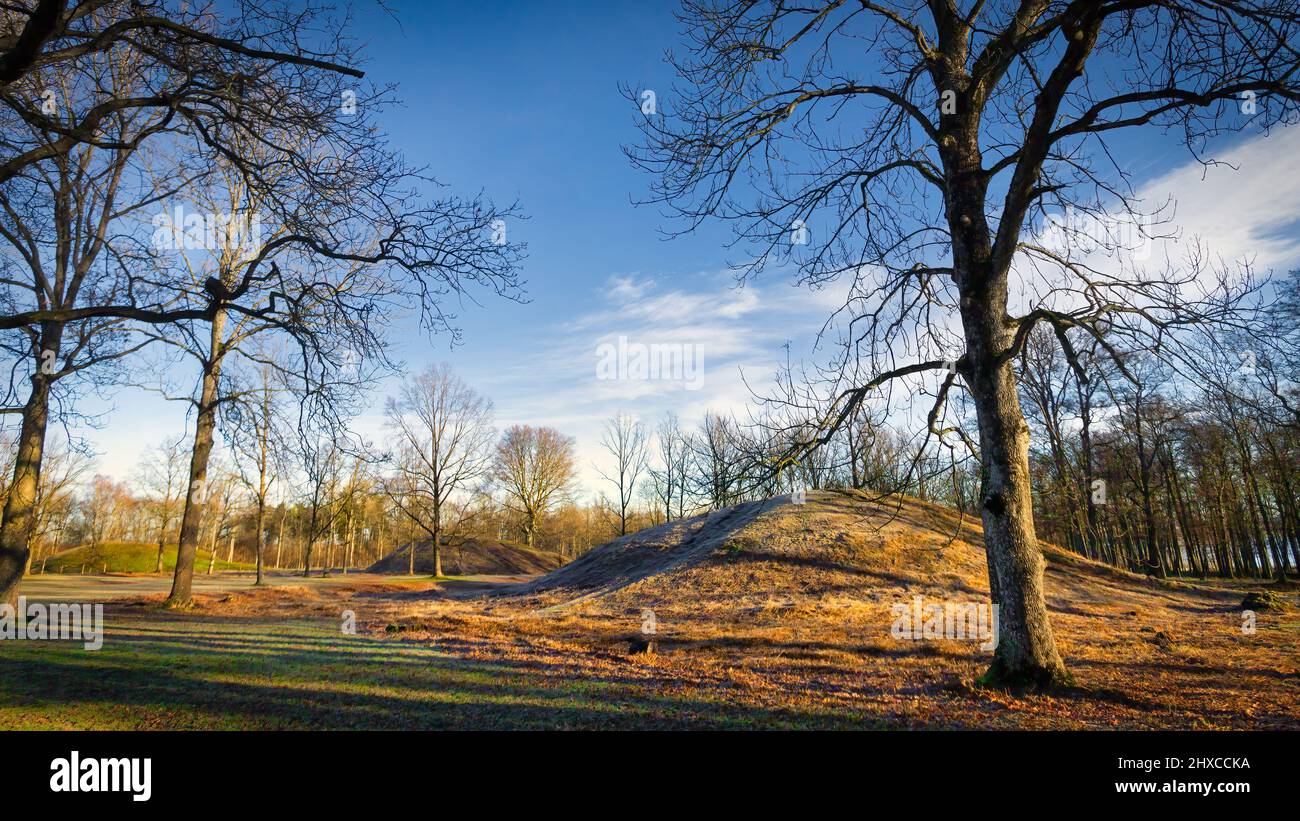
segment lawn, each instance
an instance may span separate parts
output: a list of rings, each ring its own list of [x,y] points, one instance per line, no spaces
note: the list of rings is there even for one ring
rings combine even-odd
[[[862,727],[865,719],[842,710],[766,710],[728,703],[726,699],[676,696],[645,687],[645,681],[608,676],[577,678],[556,675],[542,666],[485,663],[453,657],[428,646],[399,639],[342,634],[337,622],[321,620],[280,621],[141,610],[115,614],[107,620],[105,646],[93,653],[72,642],[0,642],[0,729],[462,729],[631,728]]]
[[[63,551],[44,560],[44,573],[80,573],[83,567],[89,573],[151,573],[155,571],[157,560],[157,544],[118,542],[108,542],[94,547],[87,545]],[[217,558],[214,564],[214,570],[254,570],[254,565],[235,562],[228,562]],[[175,568],[177,545],[166,545],[163,560],[164,572],[171,573]],[[203,573],[207,570],[210,557],[209,551],[198,550],[195,562],[196,572]],[[41,563],[37,562],[34,571],[40,571]]]

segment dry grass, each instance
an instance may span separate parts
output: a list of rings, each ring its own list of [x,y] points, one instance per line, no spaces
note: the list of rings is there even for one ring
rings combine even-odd
[[[721,698],[759,710],[841,709],[863,716],[868,726],[1065,728],[1300,728],[1300,639],[1292,589],[1285,594],[1293,609],[1259,614],[1255,634],[1243,634],[1238,608],[1244,585],[1157,583],[1049,548],[1047,588],[1058,643],[1080,686],[1055,696],[1013,696],[972,686],[991,655],[974,641],[894,639],[892,607],[920,595],[929,601],[982,601],[987,594],[979,525],[947,509],[912,500],[877,503],[819,494],[805,504],[757,503],[649,530],[617,541],[540,580],[488,590],[446,583],[419,589],[376,586],[309,591],[281,588],[208,600],[204,608],[218,614],[293,616],[316,610],[336,614],[340,606],[356,610],[361,631],[388,640],[416,642],[467,660],[499,664],[547,678],[598,680],[649,688],[660,697],[706,701]],[[641,630],[644,610],[654,611],[656,648],[644,653]]]

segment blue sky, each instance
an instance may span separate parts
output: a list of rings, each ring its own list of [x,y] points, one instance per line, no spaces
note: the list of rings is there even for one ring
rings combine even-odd
[[[802,355],[835,301],[834,294],[799,291],[775,269],[744,292],[733,289],[726,265],[738,252],[724,247],[728,232],[718,224],[666,243],[659,232],[665,219],[654,207],[634,207],[650,180],[629,165],[619,147],[637,139],[635,107],[618,92],[621,83],[669,92],[673,81],[662,54],[680,40],[673,2],[393,2],[399,23],[365,3],[355,31],[366,46],[368,79],[398,84],[402,106],[384,113],[380,122],[413,164],[424,165],[455,192],[483,191],[499,201],[518,199],[529,220],[508,225],[511,238],[527,242],[528,304],[513,304],[489,297],[458,311],[465,344],[449,351],[446,341],[403,332],[397,354],[413,367],[443,359],[496,404],[498,426],[521,422],[553,425],[578,438],[587,486],[594,491],[600,420],[622,409],[652,422],[670,407],[693,421],[708,407],[735,408],[748,396],[740,372],[760,383],[784,357],[786,340]],[[1264,252],[1266,262],[1278,264],[1298,258],[1290,239],[1260,240],[1300,203],[1284,183],[1300,177],[1273,164],[1300,155],[1295,135],[1282,133],[1250,150],[1237,177],[1218,170],[1205,179],[1166,143],[1149,135],[1126,145],[1125,165],[1151,184],[1193,203],[1179,214],[1196,232],[1219,232],[1227,255]],[[100,471],[129,479],[141,451],[189,426],[183,405],[122,389],[104,429],[86,433],[100,455]],[[597,345],[619,338],[703,346],[706,377],[698,391],[677,383],[608,383],[595,379]],[[382,389],[357,427],[372,438],[382,435]],[[1249,202],[1232,201],[1244,189]]]

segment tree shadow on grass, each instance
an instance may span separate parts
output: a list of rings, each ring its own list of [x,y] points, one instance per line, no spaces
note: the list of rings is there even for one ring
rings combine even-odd
[[[855,716],[773,709],[658,693],[654,682],[561,677],[512,665],[449,658],[417,646],[371,654],[366,647],[382,647],[388,643],[350,637],[339,647],[326,638],[291,630],[287,637],[309,647],[286,652],[259,647],[257,637],[233,641],[156,628],[147,635],[136,635],[93,654],[70,645],[24,646],[5,658],[6,675],[0,685],[3,700],[20,709],[5,711],[19,719],[29,710],[36,724],[90,721],[91,726],[188,728],[209,727],[264,727],[289,729],[674,728],[861,727]]]

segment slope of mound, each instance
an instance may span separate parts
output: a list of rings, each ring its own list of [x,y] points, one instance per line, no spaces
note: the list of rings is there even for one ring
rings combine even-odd
[[[1262,584],[1152,580],[1044,544],[1044,591],[1058,648],[1085,694],[1076,694],[1035,714],[1008,715],[1002,698],[977,693],[974,682],[988,667],[997,633],[988,604],[987,565],[979,520],[942,506],[904,497],[810,493],[802,505],[786,497],[741,505],[633,534],[598,547],[551,574],[507,589],[488,604],[492,628],[509,618],[516,629],[529,622],[546,641],[583,647],[619,660],[610,675],[624,675],[629,659],[642,659],[655,676],[669,669],[719,684],[728,699],[744,689],[771,703],[794,698],[817,704],[858,704],[889,725],[965,727],[1295,727],[1298,720],[1295,658],[1300,658],[1300,635],[1291,610],[1242,616],[1242,586]],[[1278,591],[1293,608],[1292,586]],[[443,628],[444,634],[465,629],[457,622]]]
[[[81,573],[83,565],[86,573],[151,573],[155,571],[157,556],[157,544],[118,542],[108,542],[95,546],[85,545],[58,552],[44,561],[44,573]],[[175,544],[165,546],[163,568],[165,572],[172,572],[175,568],[177,548]],[[235,562],[226,562],[218,557],[214,564],[214,570],[252,570],[254,565]],[[207,569],[210,553],[199,549],[194,565],[200,572]],[[38,561],[33,571],[41,569]]]
[[[800,504],[793,504],[789,496],[747,503],[646,529],[595,548],[569,564],[541,578],[510,589],[511,594],[538,594],[549,600],[604,600],[613,605],[678,605],[694,607],[728,607],[801,597],[847,596],[875,601],[895,600],[901,595],[962,596],[981,601],[987,596],[987,573],[980,521],[944,506],[900,496],[881,497],[813,492]],[[1116,594],[1112,587],[1150,586],[1145,579],[1044,545],[1044,553],[1053,575],[1073,577],[1072,582],[1107,587],[1108,600]]]
[[[442,571],[446,575],[464,576],[475,575],[530,575],[544,573],[554,570],[563,564],[563,559],[556,553],[532,549],[520,544],[495,540],[471,539],[449,539],[441,548]],[[431,542],[426,540],[401,546],[367,568],[367,572],[406,575],[409,570],[411,546],[415,544],[415,574],[430,575],[434,573],[434,560]]]

